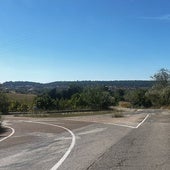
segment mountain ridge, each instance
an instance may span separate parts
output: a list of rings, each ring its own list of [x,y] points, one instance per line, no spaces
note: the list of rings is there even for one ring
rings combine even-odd
[[[11,92],[11,91],[23,93],[38,93],[44,90],[46,90],[55,88],[62,89],[66,89],[70,87],[68,86],[74,85],[84,87],[85,87],[106,86],[112,89],[122,89],[120,88],[127,89],[143,88],[147,88],[151,87],[154,83],[154,81],[146,80],[123,80],[105,81],[93,81],[87,80],[89,81],[58,81],[47,83],[42,83],[27,81],[10,81],[2,83],[1,86],[2,89],[7,92]]]

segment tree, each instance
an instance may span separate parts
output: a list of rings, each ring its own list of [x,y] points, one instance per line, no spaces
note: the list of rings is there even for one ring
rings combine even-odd
[[[146,93],[147,91],[142,89],[138,89],[136,90],[132,90],[128,92],[125,96],[125,100],[131,103],[133,106],[138,107],[150,107],[152,104],[148,97],[147,98]]]
[[[115,98],[111,96],[109,92],[104,90],[105,89],[100,88],[96,87],[98,88],[86,88],[80,96],[80,99],[76,99],[80,102],[77,103],[81,104],[82,107],[92,109],[107,109],[108,107],[109,106],[114,104],[115,102]],[[77,95],[76,97],[78,97]]]
[[[73,109],[77,109],[81,108],[82,105],[83,107],[83,103],[81,101],[81,95],[78,93],[77,93],[73,95],[72,96],[70,100],[71,105]]]
[[[167,87],[170,80],[170,71],[167,69],[161,68],[163,69],[161,69],[155,74],[151,78],[156,81],[156,85],[154,85],[158,88],[163,88]]]
[[[19,107],[19,111],[24,112],[28,112],[29,110],[29,106],[26,104],[21,104],[20,109]]]
[[[56,109],[56,101],[49,96],[47,95],[44,95],[36,97],[35,101],[34,102],[35,106],[39,109],[46,110]]]
[[[151,102],[153,106],[158,107],[164,106],[168,106],[170,103],[170,88],[169,84],[170,78],[170,71],[167,69],[161,68],[163,69],[161,69],[151,77],[154,81],[155,79],[155,85],[150,89],[148,91],[146,94],[146,95]]]
[[[124,101],[125,90],[123,89],[117,89],[113,91],[113,96],[115,97],[115,101],[117,105],[120,101]]]
[[[9,102],[7,97],[4,93],[0,92],[0,112],[4,114],[8,113]]]
[[[20,106],[21,108],[21,103],[17,101],[12,101],[11,103],[10,101],[9,111],[14,112],[20,111],[19,110]]]

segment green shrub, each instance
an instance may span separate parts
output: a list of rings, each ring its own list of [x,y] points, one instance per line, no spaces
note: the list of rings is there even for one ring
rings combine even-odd
[[[0,92],[0,112],[3,114],[7,114],[8,112],[9,106],[9,102],[7,97],[4,93]]]

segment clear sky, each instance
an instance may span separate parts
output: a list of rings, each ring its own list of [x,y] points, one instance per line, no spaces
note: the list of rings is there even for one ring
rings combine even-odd
[[[0,82],[11,81],[25,81],[48,82],[64,80],[148,80],[156,72],[162,68],[170,68],[170,0],[0,0]]]

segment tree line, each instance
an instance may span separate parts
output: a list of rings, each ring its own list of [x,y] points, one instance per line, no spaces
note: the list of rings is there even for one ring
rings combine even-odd
[[[83,88],[75,85],[70,86],[67,90],[62,90],[58,91],[56,88],[36,98],[35,103],[36,107],[43,110],[58,109],[56,110],[77,109],[96,109],[98,110],[107,109],[109,106],[118,105],[120,101],[129,102],[129,107],[146,108],[152,107],[156,108],[160,108],[162,106],[170,106],[170,86],[169,82],[170,78],[170,71],[166,69],[161,69],[151,77],[153,79],[154,83],[151,88],[123,89],[118,89],[110,90],[107,86],[87,87]]]
[[[43,93],[37,96],[34,100],[31,106],[26,103],[22,103],[15,101],[10,102],[6,95],[2,92],[0,92],[0,112],[4,113],[13,112],[25,112],[37,110],[41,111],[44,110],[72,110],[87,109],[102,110],[107,109],[111,106],[118,105],[121,101],[129,103],[128,107],[147,108],[151,107],[158,108],[165,106],[167,107],[170,106],[170,86],[169,82],[170,78],[170,71],[166,69],[162,69],[156,73],[152,77],[154,83],[152,87],[150,88],[123,89],[111,89],[107,86],[83,87],[76,84],[71,84],[67,89],[63,89],[54,88]]]
[[[112,89],[116,88],[120,89],[121,88],[126,89],[145,88],[149,88],[153,85],[153,81],[147,81],[133,80],[135,81],[129,80],[125,80],[127,81],[60,81],[49,83],[44,83],[46,84],[41,83],[29,82],[20,81],[12,82],[6,82],[2,84],[2,90],[7,93],[12,91],[13,92],[25,94],[31,93],[29,94],[41,94],[42,92],[46,92],[47,90],[56,88],[56,86],[58,90],[63,90],[68,88],[72,85],[75,84],[73,85],[79,86],[83,88],[87,87],[106,86],[111,88]]]
[[[101,87],[97,87],[93,88],[89,87],[87,88],[83,88],[75,85],[71,85],[67,90],[60,90],[54,89],[46,93],[39,96],[35,99],[35,104],[38,109],[47,110],[54,110],[52,109],[61,110],[67,110],[86,109],[95,109],[99,110],[106,109],[111,105],[114,105],[114,99],[110,93],[107,88]]]

